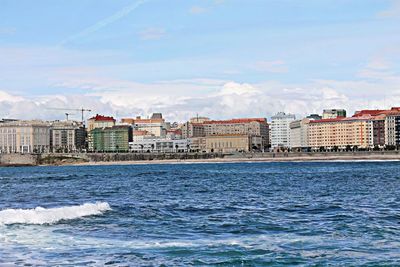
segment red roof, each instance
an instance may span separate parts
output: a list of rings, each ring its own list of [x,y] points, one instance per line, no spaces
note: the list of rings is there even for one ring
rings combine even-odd
[[[205,121],[204,124],[233,124],[238,123],[236,124],[242,123],[259,122],[263,123],[268,121],[264,118],[243,118],[241,119],[221,120],[219,120]]]
[[[114,121],[116,120],[112,117],[105,116],[97,114],[95,114],[97,115],[93,117],[88,120],[103,121]]]
[[[362,110],[360,111],[356,111],[356,113],[352,116],[355,117],[360,117],[365,115],[369,115],[374,116],[381,114],[386,111],[384,110]]]
[[[400,112],[400,107],[393,107],[389,110],[364,110],[358,111],[352,116],[354,117],[358,117],[368,115],[373,116],[384,115],[399,114]]]

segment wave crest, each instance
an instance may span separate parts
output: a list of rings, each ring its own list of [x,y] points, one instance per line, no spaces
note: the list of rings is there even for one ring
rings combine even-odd
[[[15,224],[53,224],[58,222],[61,220],[68,220],[75,219],[87,216],[95,215],[99,215],[106,211],[111,210],[110,205],[106,202],[98,202],[94,203],[86,203],[82,205],[53,208],[45,209],[47,208],[38,207],[34,209],[6,209],[0,211],[0,225]]]

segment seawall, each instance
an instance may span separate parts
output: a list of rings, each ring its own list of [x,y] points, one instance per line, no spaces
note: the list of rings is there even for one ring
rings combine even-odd
[[[214,153],[73,153],[69,154],[53,153],[48,153],[39,155],[35,154],[0,154],[0,166],[26,166],[49,165],[70,165],[89,164],[93,165],[100,164],[120,164],[160,162],[180,162],[184,161],[191,162],[207,161],[212,162],[231,162],[254,161],[302,161],[347,160],[400,160],[400,151],[360,151],[358,152],[296,152],[286,153],[288,152],[274,153],[270,152],[264,153],[236,153],[232,154]]]
[[[0,166],[35,166],[39,164],[39,155],[29,154],[0,154]]]

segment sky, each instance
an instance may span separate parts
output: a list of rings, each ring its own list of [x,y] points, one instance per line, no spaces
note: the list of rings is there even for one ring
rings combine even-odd
[[[295,114],[300,118],[311,113],[320,113],[327,108],[346,108],[350,114],[359,109],[382,109],[400,105],[400,0],[132,0],[0,0],[0,117],[26,119],[65,119],[64,111],[51,108],[87,108],[93,110],[90,116],[96,113],[118,117],[148,116],[153,112],[161,112],[169,121],[184,121],[197,114],[215,119],[250,117],[268,117],[280,111]],[[69,117],[79,119],[81,115],[77,112]]]

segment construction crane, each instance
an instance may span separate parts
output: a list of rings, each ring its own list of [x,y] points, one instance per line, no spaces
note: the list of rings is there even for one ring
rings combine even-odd
[[[69,111],[76,111],[81,112],[81,114],[82,124],[84,121],[84,112],[92,112],[90,111],[92,110],[83,108],[77,109],[61,108],[47,108],[45,109],[52,110]],[[68,121],[68,116],[73,114],[65,113],[66,117],[67,115],[67,119]]]
[[[67,122],[69,120],[69,116],[72,115],[76,115],[73,113],[65,113]]]

